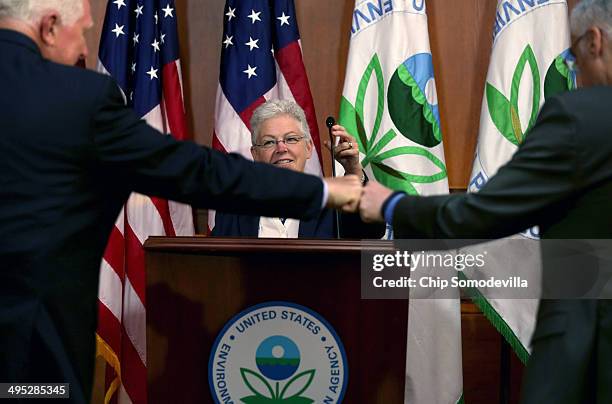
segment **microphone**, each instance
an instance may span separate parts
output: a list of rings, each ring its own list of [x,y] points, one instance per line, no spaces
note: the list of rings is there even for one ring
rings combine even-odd
[[[327,126],[330,139],[330,146],[332,166],[332,176],[336,178],[335,163],[335,155],[333,150],[334,146],[334,141],[331,130],[334,125],[336,124],[336,119],[332,116],[328,116],[326,120],[326,126]]]
[[[332,116],[328,116],[326,119],[326,126],[327,126],[330,139],[330,147],[332,170],[332,175],[335,179],[336,175],[335,165],[334,142],[335,144],[332,134],[332,128],[336,123],[336,119]],[[339,215],[338,210],[334,210],[335,214],[334,216],[335,222],[336,238],[340,240],[340,219]]]

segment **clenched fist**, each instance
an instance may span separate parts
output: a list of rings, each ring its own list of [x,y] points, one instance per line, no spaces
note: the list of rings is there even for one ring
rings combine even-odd
[[[345,212],[356,212],[359,206],[359,202],[362,191],[362,187],[360,179],[355,175],[346,175],[342,177],[330,178],[324,179],[328,187],[328,194],[327,207],[338,209],[340,209]]]
[[[382,205],[393,192],[393,191],[374,181],[371,181],[364,187],[360,203],[360,213],[361,217],[364,222],[383,222],[384,220],[382,210]]]

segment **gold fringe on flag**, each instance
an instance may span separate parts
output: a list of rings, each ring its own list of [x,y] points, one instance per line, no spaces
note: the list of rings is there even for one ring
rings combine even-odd
[[[116,354],[108,344],[96,333],[96,357],[100,356],[104,358],[107,363],[113,368],[116,374],[115,379],[111,383],[105,395],[104,404],[108,404],[115,393],[118,389],[121,382],[121,372],[120,363]]]

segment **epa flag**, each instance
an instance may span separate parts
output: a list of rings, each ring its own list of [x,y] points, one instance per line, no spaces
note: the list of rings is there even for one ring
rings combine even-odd
[[[350,45],[339,122],[358,139],[362,165],[371,177],[390,188],[413,194],[426,195],[448,193],[448,186],[432,57],[430,48],[425,0],[395,2],[371,0],[355,0],[351,30]],[[408,320],[407,354],[404,402],[412,404],[455,404],[463,401],[462,392],[461,321],[459,296],[454,299],[414,299],[411,293]]]
[[[97,353],[106,360],[105,401],[146,403],[146,324],[145,275],[143,243],[150,235],[190,235],[194,233],[191,207],[137,194],[132,194],[118,218],[108,243],[101,266],[99,294],[99,317],[97,335]],[[108,2],[100,44],[98,71],[112,75],[120,87],[127,104],[151,125],[163,133],[170,133],[181,140],[187,137],[182,94],[176,14],[174,0],[113,0]]]
[[[225,7],[220,74],[216,100],[215,131],[213,138],[213,147],[224,152],[237,152],[250,159],[251,137],[249,131],[249,122],[254,109],[269,99],[290,99],[296,101],[305,111],[316,152],[307,163],[305,171],[312,174],[321,175],[321,152],[318,128],[314,106],[302,57],[300,40],[293,0],[228,0]]]
[[[529,133],[545,100],[559,93],[575,87],[575,77],[568,69],[566,61],[570,56],[570,35],[567,0],[551,0],[544,3],[498,0],[493,32],[493,43],[482,103],[478,141],[469,188],[469,192],[478,192],[500,167],[508,162]],[[529,344],[535,326],[538,303],[537,299],[487,299],[480,297],[474,301],[513,348],[520,359],[526,363],[530,353]],[[533,228],[513,237],[535,241],[529,244],[521,243],[520,249],[514,244],[501,240],[488,244],[487,267],[480,273],[501,278],[509,275],[508,268],[512,268],[512,275],[528,279],[531,286],[539,285],[541,260],[537,228]]]

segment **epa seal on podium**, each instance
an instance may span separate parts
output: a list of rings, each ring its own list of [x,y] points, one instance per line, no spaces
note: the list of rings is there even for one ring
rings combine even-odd
[[[216,403],[236,403],[254,404],[277,403],[341,403],[346,389],[348,378],[348,369],[345,350],[338,336],[330,324],[319,314],[303,306],[287,302],[269,302],[253,306],[239,313],[228,322],[218,336],[212,348],[209,360],[209,383],[212,395]]]

